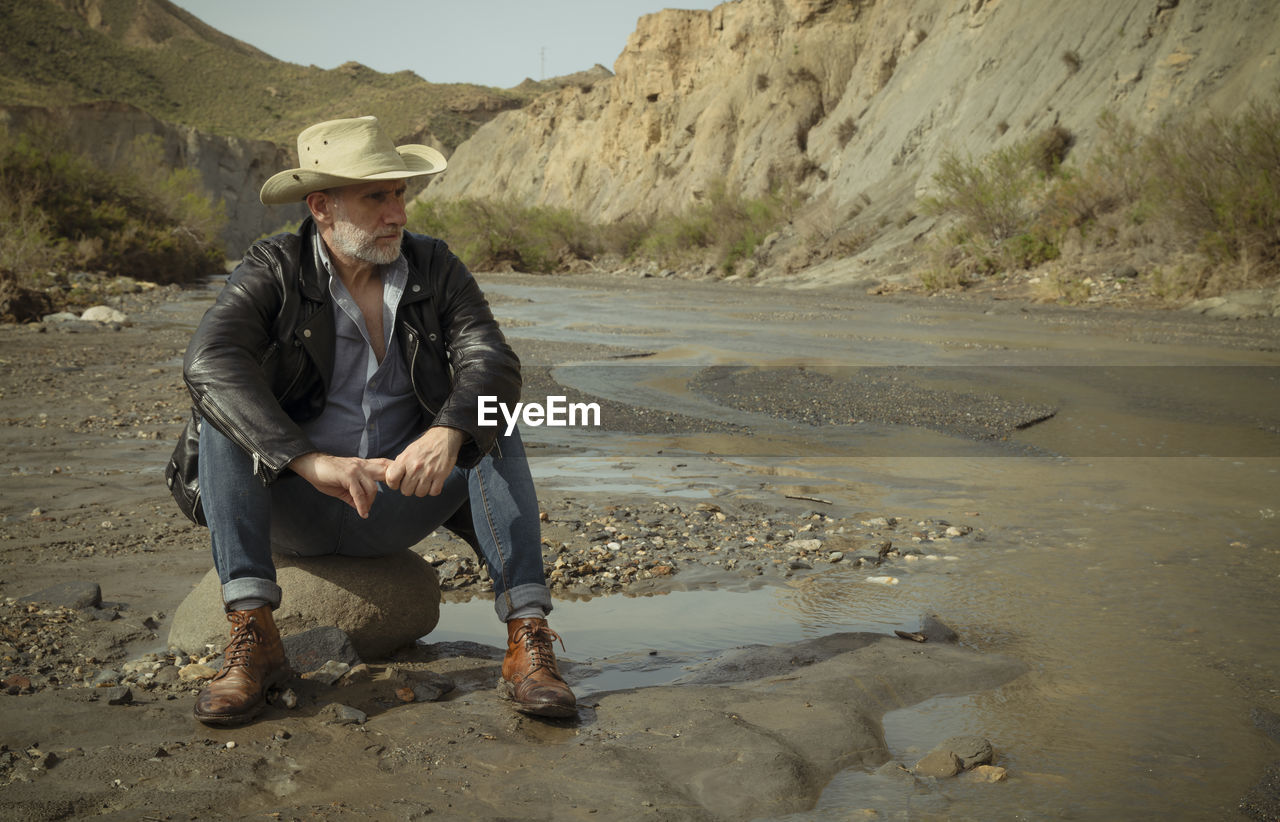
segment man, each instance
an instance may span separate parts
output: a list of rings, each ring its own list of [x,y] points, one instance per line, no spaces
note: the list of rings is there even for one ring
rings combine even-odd
[[[575,698],[558,671],[546,616],[552,605],[543,574],[537,501],[519,435],[477,425],[478,396],[514,404],[521,388],[519,365],[470,273],[441,241],[404,232],[406,179],[444,170],[445,158],[425,145],[394,146],[373,117],[320,122],[298,137],[299,167],[276,174],[261,189],[266,205],[305,201],[310,213],[296,234],[280,234],[254,244],[200,324],[185,355],[184,378],[194,400],[193,423],[170,464],[169,482],[190,516],[207,520],[231,633],[221,672],[198,694],[194,715],[206,724],[246,723],[262,709],[266,691],[290,675],[272,613],[283,596],[275,575],[271,548],[303,555],[377,556],[407,549],[443,524],[466,538],[489,565],[498,616],[507,624],[508,644],[500,686],[519,711],[556,718],[574,714]],[[198,435],[198,478],[185,476],[181,466],[190,463]]]

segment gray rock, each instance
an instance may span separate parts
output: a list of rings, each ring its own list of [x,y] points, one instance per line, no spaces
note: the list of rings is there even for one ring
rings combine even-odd
[[[417,702],[430,702],[437,701],[455,688],[453,681],[442,676],[429,672],[414,672],[409,675],[409,685]]]
[[[358,655],[364,659],[379,659],[429,633],[438,623],[440,594],[435,570],[417,554],[407,551],[392,556],[366,559],[334,556],[305,558],[276,555],[277,579],[284,591],[282,606],[273,615],[284,637],[320,626],[334,626],[346,633]],[[217,574],[212,569],[175,611],[167,644],[190,654],[203,655],[207,644],[222,648],[229,636]]]
[[[286,655],[294,671],[298,673],[305,673],[316,670],[332,659],[350,666],[360,664],[361,660],[347,634],[339,628],[332,626],[322,626],[283,638]]]
[[[75,609],[96,608],[101,602],[101,591],[98,583],[79,581],[67,581],[49,587],[20,599],[19,602],[30,602],[52,607],[63,607]]]
[[[1111,271],[1110,274],[1113,277],[1123,279],[1136,279],[1139,275],[1138,270],[1131,265],[1120,265]]]
[[[953,752],[935,749],[917,762],[913,770],[914,775],[922,777],[947,778],[956,776],[962,769],[961,760]]]
[[[74,313],[65,311],[44,315],[41,320],[45,323],[55,324],[66,322],[76,322],[81,319]]]
[[[104,689],[102,695],[109,705],[123,705],[132,703],[133,696],[129,687],[124,685]]]
[[[103,687],[109,685],[113,685],[119,682],[121,678],[121,674],[115,670],[105,669],[98,673],[92,681],[93,687]]]
[[[1184,310],[1219,319],[1244,319],[1280,316],[1280,289],[1259,289],[1233,292],[1227,295],[1198,300],[1186,306]]]
[[[319,668],[304,675],[304,678],[319,682],[325,685],[332,685],[350,670],[351,666],[345,663],[333,660],[329,660]]]
[[[935,615],[930,614],[924,617],[921,628],[919,632],[932,642],[949,643],[955,643],[959,639],[957,632],[943,622]]]
[[[991,744],[986,738],[970,735],[951,737],[935,748],[935,752],[943,752],[952,754],[959,760],[962,768],[967,770],[977,766],[991,763],[993,756],[993,749]]]
[[[367,715],[363,712],[350,706],[335,703],[325,707],[321,713],[326,719],[327,724],[337,725],[364,724],[367,720]]]

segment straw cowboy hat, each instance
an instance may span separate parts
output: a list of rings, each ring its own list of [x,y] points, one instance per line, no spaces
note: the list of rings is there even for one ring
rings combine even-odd
[[[396,147],[381,129],[375,116],[327,121],[311,126],[300,133],[298,140],[299,168],[283,171],[269,178],[261,189],[260,199],[266,205],[279,205],[302,201],[309,193],[328,188],[373,181],[409,178],[443,171],[447,164],[445,158],[430,146],[412,144]]]

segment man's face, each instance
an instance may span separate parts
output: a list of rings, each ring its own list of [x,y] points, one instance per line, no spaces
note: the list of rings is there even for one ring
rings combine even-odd
[[[345,256],[368,263],[383,265],[391,263],[399,256],[403,228],[406,222],[405,199],[406,183],[396,180],[344,186],[331,192],[333,230],[330,238],[335,251]]]

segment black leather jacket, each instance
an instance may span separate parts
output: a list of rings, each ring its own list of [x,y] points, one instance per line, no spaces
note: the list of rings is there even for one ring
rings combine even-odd
[[[299,426],[322,412],[334,364],[335,330],[327,277],[317,258],[313,238],[315,226],[309,217],[295,234],[279,234],[253,245],[201,322],[184,358],[184,379],[194,401],[193,421],[201,417],[253,455],[256,473],[269,484],[298,456],[316,450]],[[477,426],[478,396],[489,395],[508,405],[518,401],[521,386],[520,363],[496,323],[484,297],[471,274],[442,241],[406,232],[401,248],[408,261],[408,282],[395,319],[396,332],[422,412],[422,430],[437,424],[460,429],[469,436],[457,460],[461,467],[473,467],[495,444],[498,428]],[[174,457],[180,463],[183,443]]]

